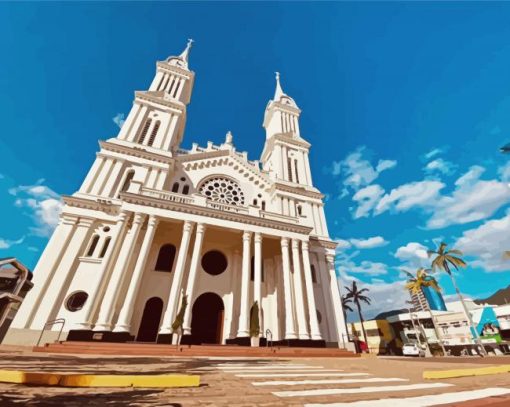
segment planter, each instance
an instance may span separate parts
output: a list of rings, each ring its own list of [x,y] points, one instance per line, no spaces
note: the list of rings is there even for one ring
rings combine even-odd
[[[250,337],[251,345],[253,347],[259,347],[260,339],[260,337],[256,336],[258,337]]]

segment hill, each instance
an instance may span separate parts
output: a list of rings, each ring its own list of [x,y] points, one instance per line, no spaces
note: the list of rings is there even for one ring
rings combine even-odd
[[[496,305],[503,305],[509,303],[510,303],[510,286],[507,287],[499,290],[492,295],[484,299],[475,299],[474,302],[478,304],[487,303],[487,304]]]

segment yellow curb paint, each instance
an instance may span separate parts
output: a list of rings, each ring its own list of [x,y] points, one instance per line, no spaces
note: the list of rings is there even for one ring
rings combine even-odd
[[[443,379],[473,376],[491,375],[495,374],[510,373],[510,365],[500,365],[498,366],[494,366],[479,368],[456,369],[450,370],[424,371],[423,376],[424,379]]]
[[[92,375],[70,374],[58,374],[34,372],[16,371],[0,370],[0,382],[14,383],[19,384],[41,385],[67,387],[131,387],[160,388],[183,387],[198,387],[200,384],[200,376],[196,375],[180,375],[176,374],[162,375]]]
[[[200,384],[200,376],[196,375],[65,375],[60,382],[60,386],[67,387],[146,387],[160,388],[181,387],[198,387]]]

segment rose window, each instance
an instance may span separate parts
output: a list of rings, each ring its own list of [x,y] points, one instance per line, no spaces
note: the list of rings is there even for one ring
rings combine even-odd
[[[238,184],[234,181],[226,178],[221,178],[219,177],[210,179],[203,183],[199,190],[202,195],[204,195],[211,200],[216,202],[233,205],[244,205],[244,195]]]

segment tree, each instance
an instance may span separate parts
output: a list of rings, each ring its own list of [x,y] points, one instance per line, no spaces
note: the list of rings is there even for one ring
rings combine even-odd
[[[432,261],[432,270],[434,271],[438,269],[446,272],[450,277],[453,285],[461,303],[466,317],[470,326],[471,332],[475,341],[480,348],[480,350],[483,356],[487,356],[487,353],[475,328],[471,315],[468,310],[463,297],[457,285],[453,274],[451,270],[451,265],[456,270],[467,267],[466,262],[460,257],[464,255],[461,251],[456,249],[446,250],[448,245],[446,243],[442,242],[437,250],[428,250],[429,257],[434,255],[436,256]]]
[[[184,317],[188,302],[187,301],[187,295],[183,295],[181,305],[181,307],[171,327],[172,327],[172,331],[173,333],[178,335],[176,345],[179,346],[180,340],[182,336],[182,332],[183,322]]]
[[[409,290],[416,294],[423,293],[423,287],[432,287],[435,291],[440,292],[441,290],[435,278],[429,275],[424,268],[419,268],[416,272],[416,276],[415,276],[409,272],[404,270],[408,277],[405,287]],[[442,340],[439,334],[434,316],[430,307],[428,300],[425,301],[427,310],[429,312],[436,336],[438,340],[444,355],[446,355],[446,351]],[[430,351],[430,348],[426,335],[425,336],[425,342]]]
[[[347,315],[347,311],[352,312],[354,311],[351,307],[352,301],[351,299],[346,297],[346,295],[342,295],[341,298],[343,315],[344,317],[344,322],[346,329],[347,334],[348,334]],[[350,341],[349,337],[348,336],[348,341]]]
[[[351,299],[356,304],[359,316],[363,334],[366,345],[368,350],[368,342],[366,333],[364,325],[364,321],[361,310],[361,301],[368,305],[372,304],[370,298],[363,294],[370,290],[366,288],[359,290],[357,286],[356,281],[352,281],[352,287],[344,286],[347,291],[346,299]]]

